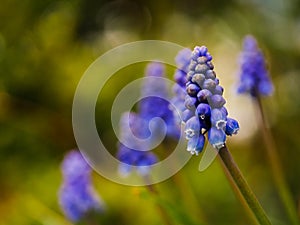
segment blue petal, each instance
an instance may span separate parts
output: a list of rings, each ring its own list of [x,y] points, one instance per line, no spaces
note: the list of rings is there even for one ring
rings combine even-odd
[[[211,128],[208,132],[208,139],[211,145],[214,147],[218,149],[224,146],[225,140],[226,140],[226,136],[225,132],[221,129],[217,129],[216,127],[211,127]]]
[[[194,97],[198,95],[196,94],[200,91],[200,87],[195,84],[192,83],[190,84],[186,87],[186,92],[192,97]]]
[[[216,95],[212,95],[209,99],[209,103],[212,108],[221,108],[226,102],[226,101],[221,95],[215,94]]]
[[[196,109],[195,105],[197,101],[197,99],[193,97],[191,97],[187,95],[185,99],[185,105],[187,109],[194,110]]]
[[[226,114],[225,114],[224,110],[223,110],[216,108],[211,111],[211,120],[212,126],[216,127],[218,129],[225,129],[227,118]]]
[[[203,74],[197,73],[195,74],[193,74],[191,81],[199,85],[200,87],[203,86],[203,83],[205,79],[205,76]]]
[[[219,85],[217,85],[213,91],[214,95],[218,94],[216,95],[222,95],[223,93],[223,89],[224,91],[223,87],[222,87]]]
[[[188,120],[186,124],[185,129],[186,138],[189,139],[193,137],[198,135],[200,131],[200,122],[198,118],[199,117],[194,116]]]
[[[200,103],[197,107],[196,112],[198,116],[202,119],[204,119],[210,116],[211,114],[211,109],[209,105],[204,103]]]
[[[227,120],[225,132],[226,134],[232,136],[230,135],[237,134],[238,130],[239,130],[239,126],[238,122],[234,119],[231,118],[227,118]]]
[[[188,150],[191,154],[195,154],[198,155],[198,153],[200,153],[203,149],[205,143],[205,139],[204,135],[200,134],[198,137],[198,135],[188,140],[187,148],[187,152]]]
[[[200,103],[201,102],[207,102],[207,100],[211,95],[212,97],[212,93],[208,90],[206,89],[202,89],[204,90],[199,91],[197,95],[197,97]]]
[[[203,88],[202,86],[203,89],[207,89],[211,91],[215,89],[216,85],[217,85],[215,81],[211,79],[206,79],[203,84]]]

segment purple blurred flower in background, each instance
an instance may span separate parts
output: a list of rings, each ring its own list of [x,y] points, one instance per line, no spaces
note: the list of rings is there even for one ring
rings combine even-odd
[[[184,104],[186,93],[185,89],[185,85],[187,81],[187,77],[186,77],[191,58],[191,54],[192,52],[190,49],[186,48],[180,51],[179,51],[175,59],[175,61],[177,68],[174,75],[174,79],[178,85],[174,85],[173,89],[174,97],[172,98],[170,108],[172,109],[175,120],[176,125],[180,128],[182,119],[184,120],[185,117],[189,116],[189,110],[184,113],[183,113],[185,109],[185,104]]]
[[[187,150],[193,154],[197,154],[202,151],[205,143],[205,133],[208,133],[208,141],[216,148],[220,148],[225,145],[226,135],[236,134],[239,128],[238,122],[235,120],[227,117],[227,111],[224,105],[226,102],[222,95],[223,95],[223,87],[219,85],[219,81],[216,77],[216,73],[213,71],[214,67],[211,61],[212,57],[205,46],[200,47],[196,46],[191,54],[188,69],[186,76],[185,90],[184,109],[183,107],[182,119],[185,124],[185,132],[188,143]],[[179,86],[183,86],[181,80],[175,78]]]
[[[149,96],[142,99],[139,104],[139,113],[142,118],[149,122],[153,118],[157,117],[161,118],[165,122],[167,130],[167,136],[175,138],[179,138],[180,134],[180,128],[175,124],[173,112],[170,108],[168,100],[169,96],[167,84],[163,78],[165,78],[165,68],[163,64],[158,62],[152,62],[147,65],[145,73],[145,77],[148,77],[147,82],[144,82],[141,91],[141,96]],[[160,124],[154,124],[153,125],[154,133],[159,135],[161,129]]]
[[[186,48],[178,52],[178,53],[175,59],[175,61],[177,68],[174,75],[174,80],[182,87],[184,87],[186,82],[187,82],[186,77],[187,71],[188,73],[188,68],[190,63],[191,55],[192,51],[190,49]]]
[[[238,93],[249,93],[253,97],[260,95],[267,96],[272,94],[274,89],[273,85],[270,78],[267,70],[264,56],[262,52],[258,47],[257,42],[253,36],[249,35],[245,37],[243,45],[243,50],[240,57],[240,75],[239,73],[240,80],[238,88]]]
[[[119,171],[121,175],[126,176],[132,171],[133,166],[137,166],[137,172],[142,175],[148,175],[150,168],[149,166],[157,162],[157,157],[151,152],[147,151],[150,145],[151,137],[148,142],[141,142],[138,140],[143,140],[147,138],[151,135],[149,130],[147,121],[140,117],[138,114],[134,113],[125,112],[122,116],[120,122],[120,126],[121,142],[124,143],[119,143],[119,148],[117,154],[117,158],[122,162],[119,166]]]
[[[80,152],[73,150],[68,153],[65,157],[62,164],[63,183],[60,189],[59,194],[59,203],[66,217],[72,221],[77,222],[87,215],[92,212],[103,212],[103,204],[101,200],[94,190],[92,185],[91,176],[92,171],[90,167],[82,156]]]
[[[120,128],[121,140],[118,146],[117,158],[122,162],[119,167],[119,171],[121,175],[125,176],[129,174],[135,165],[137,172],[141,175],[147,175],[150,171],[151,165],[156,163],[158,160],[155,154],[150,151],[151,143],[156,141],[159,135],[162,135],[163,126],[156,120],[151,120],[155,118],[160,118],[165,122],[166,128],[166,133],[167,137],[178,138],[180,137],[180,128],[175,121],[174,115],[169,102],[168,103],[169,96],[167,83],[165,81],[165,69],[164,65],[158,62],[152,62],[147,65],[145,72],[145,76],[147,79],[143,84],[141,88],[141,94],[142,100],[139,102],[138,113],[125,112],[121,118],[120,123]],[[151,122],[151,134],[149,127]]]

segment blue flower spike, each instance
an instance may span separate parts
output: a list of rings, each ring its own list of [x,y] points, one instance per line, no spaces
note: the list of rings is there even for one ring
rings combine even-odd
[[[212,57],[205,46],[200,47],[196,46],[190,56],[190,62],[188,67],[188,71],[186,71],[186,81],[185,85],[186,97],[183,101],[185,106],[183,110],[184,122],[186,121],[185,128],[185,134],[188,141],[187,150],[192,154],[198,155],[202,150],[205,144],[205,134],[208,133],[208,140],[211,145],[216,148],[219,149],[224,146],[226,139],[226,135],[231,135],[236,134],[239,129],[238,121],[227,117],[228,113],[225,107],[226,101],[223,96],[224,88],[219,84],[219,80],[216,75],[212,61]],[[177,83],[182,86],[182,84],[176,79]],[[194,116],[190,116],[194,113]]]
[[[258,95],[267,96],[273,95],[274,88],[267,69],[266,62],[264,56],[262,52],[259,48],[256,40],[252,35],[247,35],[244,40],[243,46],[243,50],[240,57],[240,68],[239,77],[240,79],[238,87],[238,93],[244,93],[249,94],[253,97],[257,97]]]

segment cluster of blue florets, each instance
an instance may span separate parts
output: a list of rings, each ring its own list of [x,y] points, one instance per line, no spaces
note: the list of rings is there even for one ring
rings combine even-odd
[[[193,154],[197,154],[202,151],[205,143],[205,133],[208,133],[208,141],[216,148],[220,148],[225,145],[226,135],[231,135],[236,134],[239,129],[238,121],[227,117],[228,113],[224,105],[226,102],[222,95],[223,95],[223,88],[219,85],[219,81],[214,71],[214,67],[211,61],[212,57],[205,46],[200,47],[196,46],[191,54],[188,69],[186,76],[185,91],[186,93],[184,103],[184,109],[182,113],[182,119],[185,124],[185,132],[188,143],[187,150]],[[182,86],[181,80],[178,78],[177,83]]]

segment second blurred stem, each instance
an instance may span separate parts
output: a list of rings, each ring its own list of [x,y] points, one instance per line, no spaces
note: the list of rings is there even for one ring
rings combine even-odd
[[[185,208],[189,209],[189,212],[199,220],[199,219],[202,221],[206,221],[205,215],[203,214],[203,210],[201,210],[201,208],[198,203],[197,198],[191,186],[187,181],[186,179],[186,175],[183,173],[186,171],[182,171],[179,173],[175,174],[172,178],[173,181],[176,186],[179,190],[181,195],[182,200],[183,198],[183,203],[185,207]]]
[[[255,102],[257,107],[259,124],[261,124],[261,129],[263,134],[263,138],[266,146],[267,156],[271,169],[274,181],[279,193],[279,195],[284,205],[289,218],[292,225],[299,225],[299,219],[297,214],[296,205],[293,201],[292,195],[289,189],[285,179],[281,163],[278,156],[275,142],[268,125],[267,120],[264,113],[261,100],[259,96],[255,98]]]
[[[156,204],[156,206],[157,210],[160,215],[161,218],[164,223],[164,225],[171,225],[173,224],[171,220],[171,219],[166,211],[161,205],[162,204]],[[154,185],[149,184],[145,186],[149,192],[150,193],[154,196],[158,198],[159,198],[159,194],[157,190],[156,190]],[[149,178],[150,177],[146,176],[143,178],[145,179],[145,183],[149,183]]]

